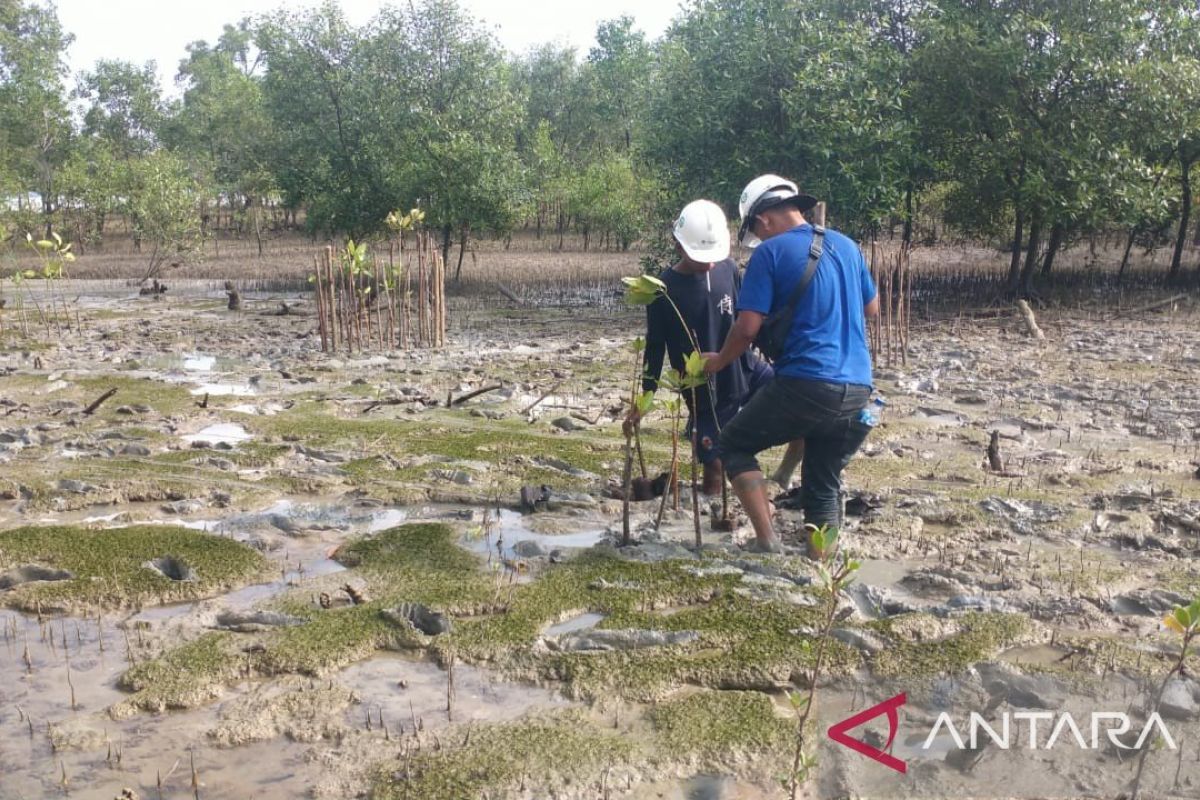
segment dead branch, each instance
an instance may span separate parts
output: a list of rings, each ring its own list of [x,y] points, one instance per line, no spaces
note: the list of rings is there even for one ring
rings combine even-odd
[[[524,302],[510,289],[502,283],[497,284],[497,289],[501,295],[518,305],[524,305]]]
[[[451,407],[457,405],[484,394],[504,388],[504,383],[499,383],[493,385],[481,388],[468,393],[456,399],[451,399],[448,395],[447,407]]]
[[[549,397],[553,395],[562,385],[564,381],[559,381],[551,388],[539,397],[532,403],[521,410],[520,413],[523,416],[529,413]]]
[[[1186,293],[1180,293],[1169,298],[1132,309],[1118,312],[1109,319],[1114,320],[1126,316],[1152,311],[1171,305],[1179,301],[1187,299],[1190,296]]]
[[[85,415],[92,415],[103,403],[116,394],[118,390],[115,387],[108,390],[102,395],[94,401],[81,412]]]

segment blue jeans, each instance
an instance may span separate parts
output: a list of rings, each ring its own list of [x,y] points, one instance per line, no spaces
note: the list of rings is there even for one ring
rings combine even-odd
[[[720,444],[725,470],[731,479],[742,473],[761,470],[756,457],[759,452],[801,438],[805,440],[805,453],[801,469],[801,503],[806,524],[840,526],[841,474],[870,431],[870,427],[859,420],[859,413],[870,401],[871,387],[849,384],[835,384],[776,375],[723,429]]]

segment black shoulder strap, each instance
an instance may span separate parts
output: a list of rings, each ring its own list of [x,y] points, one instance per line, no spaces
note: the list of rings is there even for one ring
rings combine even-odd
[[[824,226],[814,225],[814,233],[806,269],[800,281],[790,297],[785,307],[790,315],[794,314],[796,305],[807,289],[815,275],[816,269],[823,252],[823,242],[825,231]]]

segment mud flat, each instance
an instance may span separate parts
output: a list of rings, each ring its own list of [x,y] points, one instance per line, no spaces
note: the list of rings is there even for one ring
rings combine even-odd
[[[0,361],[0,669],[0,796],[113,798],[127,787],[143,798],[191,793],[194,774],[201,796],[435,798],[498,797],[775,798],[792,763],[797,722],[785,695],[810,684],[822,598],[816,566],[798,554],[796,513],[779,504],[788,555],[762,558],[738,548],[747,531],[715,532],[708,522],[721,503],[702,502],[704,551],[694,553],[689,494],[656,533],[657,501],[634,503],[635,546],[616,547],[622,509],[613,485],[623,466],[622,405],[637,314],[540,309],[472,311],[441,352],[321,355],[304,298],[287,298],[295,313],[274,317],[278,297],[249,297],[241,314],[202,294],[139,300],[105,288],[83,304],[84,330],[56,341],[3,339]],[[819,766],[804,790],[812,797],[1095,797],[1129,792],[1136,759],[1118,748],[959,748],[942,732],[924,744],[941,713],[1086,715],[1098,710],[1127,712],[1139,732],[1179,643],[1160,623],[1164,612],[1200,593],[1200,391],[1200,338],[1194,306],[1175,316],[1100,322],[1084,314],[1040,314],[1048,341],[1037,345],[1006,320],[931,325],[915,335],[908,365],[877,370],[888,403],[882,422],[850,469],[846,545],[864,565],[840,608],[818,694],[819,729],[901,692],[908,697],[892,752],[909,764],[904,776],[817,735]],[[1143,793],[1187,797],[1200,792],[1200,686],[1187,675],[1167,685],[1159,711],[1181,749],[1154,744],[1146,759]],[[651,418],[642,438],[649,471],[665,469],[671,451],[667,423]],[[882,746],[889,730],[877,719],[856,734]],[[985,453],[995,431],[1003,463],[996,471]],[[499,382],[502,387],[457,404],[454,399]],[[83,410],[112,388],[117,392],[88,415]]]

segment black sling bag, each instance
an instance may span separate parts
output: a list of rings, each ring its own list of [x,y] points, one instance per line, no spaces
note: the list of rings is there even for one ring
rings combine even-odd
[[[787,304],[777,311],[766,316],[753,344],[768,361],[776,361],[783,353],[795,316],[797,304],[808,288],[816,272],[818,263],[822,255],[825,230],[822,226],[814,225],[814,233],[806,269],[800,281],[788,300]]]

